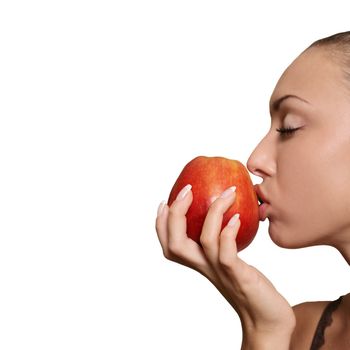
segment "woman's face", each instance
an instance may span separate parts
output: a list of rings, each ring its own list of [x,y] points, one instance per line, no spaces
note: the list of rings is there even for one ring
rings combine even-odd
[[[269,233],[273,241],[280,246],[288,248],[306,247],[310,245],[327,244],[337,247],[342,247],[350,243],[350,88],[346,87],[343,74],[339,65],[329,57],[325,50],[320,48],[311,48],[299,56],[285,71],[278,82],[271,97],[271,128],[250,156],[247,165],[248,169],[255,175],[262,177],[263,181],[259,186],[269,203],[266,211],[270,222]],[[281,134],[275,130],[282,127],[301,128],[291,134]],[[288,95],[296,96],[285,98],[282,102],[280,99]]]

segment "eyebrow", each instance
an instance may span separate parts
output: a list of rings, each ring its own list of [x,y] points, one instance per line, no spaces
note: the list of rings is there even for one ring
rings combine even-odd
[[[271,110],[275,112],[278,111],[282,102],[289,98],[295,98],[305,103],[308,103],[309,105],[309,102],[295,95],[292,95],[288,94],[290,95],[285,95],[281,97],[274,101],[271,105]]]

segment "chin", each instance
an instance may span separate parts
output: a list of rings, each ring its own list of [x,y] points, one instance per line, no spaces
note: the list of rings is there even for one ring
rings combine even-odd
[[[292,232],[287,232],[281,228],[276,227],[276,225],[270,223],[268,231],[271,239],[276,245],[282,248],[291,249],[303,248],[307,246],[306,242],[295,241],[295,237],[299,236]]]

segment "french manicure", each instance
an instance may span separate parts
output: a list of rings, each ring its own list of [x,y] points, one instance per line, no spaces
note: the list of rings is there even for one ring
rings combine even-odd
[[[189,184],[185,186],[178,194],[176,200],[180,200],[184,199],[189,191],[190,191],[192,187],[193,186]]]
[[[159,205],[157,212],[157,217],[159,217],[162,213],[165,206],[166,202],[164,199]]]
[[[232,195],[236,190],[236,186],[233,186],[227,189],[222,193],[220,197],[222,198],[226,198]]]
[[[231,227],[235,226],[239,218],[240,214],[238,213],[236,213],[229,221],[227,225]]]

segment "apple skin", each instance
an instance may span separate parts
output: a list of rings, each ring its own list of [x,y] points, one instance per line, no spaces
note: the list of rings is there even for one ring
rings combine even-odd
[[[257,232],[259,225],[259,206],[258,199],[249,174],[247,170],[243,164],[237,160],[228,159],[223,157],[214,157],[198,156],[189,162],[184,168],[177,179],[169,195],[168,204],[170,206],[176,198],[181,189],[188,184],[192,184],[193,201],[186,215],[187,221],[187,235],[201,246],[200,237],[203,224],[209,208],[213,201],[217,198],[228,188],[232,186],[236,186],[236,198],[234,204],[224,213],[221,230],[226,226],[231,217],[236,213],[240,214],[241,225],[236,239],[237,249],[239,251],[247,247],[253,240]]]

